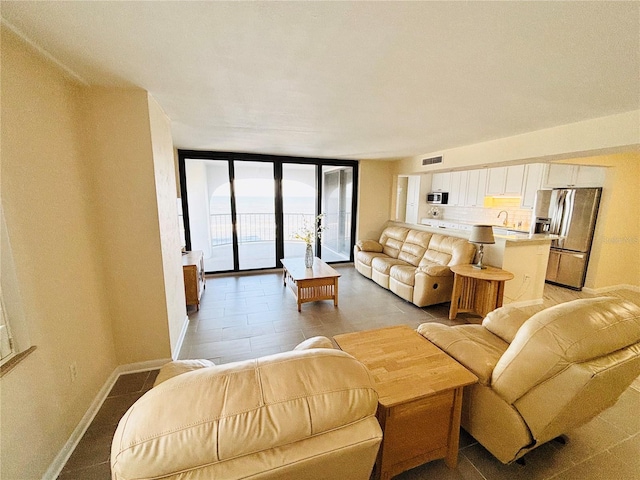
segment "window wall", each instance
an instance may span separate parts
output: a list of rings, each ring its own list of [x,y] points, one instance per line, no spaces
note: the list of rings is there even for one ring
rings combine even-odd
[[[355,210],[357,162],[215,152],[179,151],[179,155],[184,224],[187,249],[204,251],[205,269],[208,273],[275,268],[281,266],[280,258],[304,257],[305,243],[293,237],[305,225],[313,225],[317,216],[322,214],[323,236],[314,243],[315,254],[327,262],[352,261],[353,239],[355,235],[352,214]]]

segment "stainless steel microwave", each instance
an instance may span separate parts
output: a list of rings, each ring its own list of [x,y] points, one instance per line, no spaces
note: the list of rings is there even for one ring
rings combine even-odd
[[[427,203],[432,204],[447,204],[448,202],[448,192],[433,192],[427,194]]]

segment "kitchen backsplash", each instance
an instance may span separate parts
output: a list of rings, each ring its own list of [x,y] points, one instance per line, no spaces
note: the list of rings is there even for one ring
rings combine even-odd
[[[478,224],[502,225],[505,218],[504,212],[498,219],[498,214],[503,210],[508,213],[508,227],[528,231],[530,226],[532,213],[531,209],[524,209],[512,207],[490,208],[446,206],[437,205],[440,214],[436,218],[446,220],[456,221],[461,223]],[[421,218],[434,218],[429,212],[431,205],[423,210],[421,208]]]

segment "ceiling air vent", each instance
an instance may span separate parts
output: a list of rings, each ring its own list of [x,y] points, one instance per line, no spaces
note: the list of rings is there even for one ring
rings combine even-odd
[[[441,156],[436,156],[438,157],[427,158],[422,160],[422,165],[429,165],[438,164],[443,162],[443,157]]]

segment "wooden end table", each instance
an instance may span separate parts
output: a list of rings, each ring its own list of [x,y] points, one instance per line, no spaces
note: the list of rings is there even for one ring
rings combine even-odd
[[[373,375],[376,390],[379,395],[377,417],[383,431],[383,438],[374,470],[374,478],[386,480],[406,470],[436,459],[444,458],[448,467],[455,468],[457,463],[463,387],[475,383],[478,378],[414,330],[407,326],[397,326],[334,336],[335,340],[342,350],[352,355],[366,366]]]
[[[197,310],[199,310],[200,300],[203,292],[206,287],[203,251],[190,251],[182,254],[183,274],[186,304],[189,305],[196,305]]]
[[[306,268],[304,264],[304,258],[280,259],[283,266],[283,278],[284,286],[286,287],[288,279],[290,288],[296,297],[298,312],[301,312],[301,304],[307,302],[332,299],[334,302],[334,306],[338,306],[338,279],[340,275],[337,271],[315,256],[312,268]]]
[[[469,264],[452,266],[451,271],[455,274],[449,316],[450,321],[455,319],[458,312],[471,312],[484,317],[490,312],[502,306],[503,302],[504,288],[505,281],[513,279],[515,274],[498,268],[488,266],[484,269],[475,268]]]

